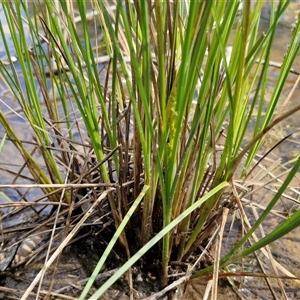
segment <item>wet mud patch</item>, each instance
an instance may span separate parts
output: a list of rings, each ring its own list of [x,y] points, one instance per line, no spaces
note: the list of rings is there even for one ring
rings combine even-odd
[[[78,298],[81,292],[82,285],[81,280],[87,277],[86,276],[78,259],[74,253],[67,248],[60,257],[59,264],[51,266],[47,272],[41,285],[41,290],[39,298],[43,298],[49,295],[53,296],[57,299],[65,299],[64,294],[74,298]],[[3,299],[19,299],[23,294],[39,272],[43,266],[43,262],[37,262],[25,267],[21,267],[13,271],[6,271],[1,274],[1,279],[0,298]],[[36,294],[34,291],[28,299],[36,299]],[[52,292],[49,293],[51,285],[52,286]]]
[[[52,299],[78,299],[85,285],[89,279],[101,256],[105,248],[99,245],[99,241],[94,237],[88,237],[75,242],[65,248],[59,258],[58,263],[54,263],[46,272],[43,278],[38,299],[43,299],[48,295]],[[21,297],[43,267],[44,265],[43,259],[37,259],[37,261],[28,265],[15,268],[9,268],[0,274],[0,280],[1,284],[0,291],[0,299],[19,299]],[[133,283],[133,291],[134,299],[142,299],[159,290],[159,285],[157,279],[149,274],[147,275],[143,274],[139,264],[132,267]],[[107,260],[107,263],[97,277],[89,293],[90,296],[110,277],[124,264],[126,260],[123,254],[117,254],[118,250],[116,248]],[[127,272],[100,298],[103,299],[129,299],[130,290],[128,285]],[[36,288],[28,299],[36,299],[37,295]]]

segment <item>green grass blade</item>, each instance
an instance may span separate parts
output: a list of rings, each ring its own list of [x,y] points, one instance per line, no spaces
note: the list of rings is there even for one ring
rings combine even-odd
[[[134,202],[117,229],[109,244],[107,246],[97,265],[94,270],[90,278],[81,294],[79,299],[82,300],[86,299],[86,295],[87,295],[101,269],[106,260],[108,256],[111,252],[115,244],[120,236],[126,225],[132,216],[134,212],[149,189],[150,187],[145,185],[142,190],[140,194]]]
[[[237,256],[241,257],[241,254],[235,255],[236,252],[242,247],[252,234],[259,226],[269,215],[271,210],[276,204],[298,171],[300,167],[300,157],[298,157],[297,161],[274,197],[270,202],[254,225],[247,232],[236,244],[220,261],[220,266],[225,266],[236,259]],[[294,216],[290,218],[291,221],[287,220],[271,233],[264,238],[263,242],[258,242],[251,246],[249,250],[245,249],[242,253],[245,255],[251,253],[251,251],[254,251],[265,245],[267,241],[273,241],[278,238],[287,233],[296,227],[299,221],[300,220],[295,219],[299,216],[299,211],[297,211]],[[202,276],[212,271],[214,266],[211,266],[195,273],[192,277],[194,278]]]
[[[0,145],[0,156],[1,154],[7,137],[7,133],[5,133],[1,140]]]
[[[165,234],[169,232],[179,223],[203,203],[208,200],[216,193],[228,187],[228,182],[223,182],[215,188],[209,192],[203,197],[196,202],[180,215],[164,228],[153,238],[144,246],[132,257],[128,261],[109,279],[105,282],[97,292],[92,295],[90,299],[98,299],[119,277],[139,259],[154,245],[161,239],[162,239]]]
[[[245,257],[254,252],[270,244],[280,238],[286,235],[296,228],[300,225],[300,210],[297,210],[293,215],[286,220],[267,235],[254,244],[242,251],[240,255],[241,257]],[[237,257],[233,256],[230,260],[232,261],[236,261]]]

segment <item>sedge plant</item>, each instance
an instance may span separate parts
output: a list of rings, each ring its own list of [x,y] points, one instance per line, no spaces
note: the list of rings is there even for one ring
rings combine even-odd
[[[101,48],[90,34],[91,25],[87,17],[88,10],[86,1],[77,1],[75,7],[62,1],[59,8],[48,1],[34,4],[34,10],[41,13],[31,18],[25,1],[2,4],[10,25],[10,30],[26,86],[20,84],[12,59],[9,67],[1,69],[1,73],[17,99],[34,133],[47,165],[48,177],[33,163],[2,113],[0,120],[10,138],[28,161],[29,167],[41,183],[63,181],[63,172],[53,152],[59,152],[58,145],[73,144],[72,127],[80,117],[95,155],[99,180],[106,184],[116,183],[121,192],[115,195],[108,193],[108,200],[117,233],[112,242],[118,239],[129,261],[93,297],[98,297],[131,266],[140,258],[149,259],[148,252],[157,242],[156,255],[161,262],[160,281],[162,287],[169,285],[168,272],[171,260],[184,262],[200,247],[204,247],[222,217],[224,206],[233,211],[239,209],[233,191],[237,179],[243,182],[249,175],[265,134],[281,121],[300,109],[300,105],[274,118],[286,80],[299,49],[300,22],[296,24],[271,97],[266,101],[266,89],[271,50],[277,26],[288,5],[286,1],[272,1],[269,28],[264,34],[259,34],[259,24],[264,2],[244,1],[244,7],[239,17],[240,2],[234,1],[116,1],[114,8],[105,1],[91,0],[94,25],[100,27],[103,38]],[[300,161],[298,157],[293,167],[266,210],[233,249],[220,259],[220,267],[224,267],[236,259],[246,256],[284,235],[299,225],[298,211],[259,242],[242,251],[245,242],[268,215],[286,189],[299,168]],[[108,55],[106,78],[100,78],[98,57]],[[29,48],[24,37],[24,22],[21,11],[25,12],[33,47]],[[81,297],[85,298],[88,290],[108,255],[106,251]],[[213,270],[213,265],[203,270],[192,270],[191,277],[202,276]],[[135,213],[129,208],[136,198],[142,203],[134,207]],[[74,15],[74,8],[79,13],[80,31]],[[47,117],[42,117],[42,103],[47,107]],[[248,131],[254,132],[252,138],[246,142],[245,136]],[[36,86],[42,89],[42,100],[38,95]],[[129,246],[132,235],[135,240],[135,247]],[[225,139],[220,150],[219,141],[222,135]],[[48,147],[54,137],[56,148]],[[69,110],[76,106],[76,115]],[[0,26],[3,40],[6,36]],[[102,163],[108,155],[109,161]],[[105,54],[99,52],[105,47]],[[240,197],[246,195],[240,190]],[[230,46],[231,54],[226,54]]]

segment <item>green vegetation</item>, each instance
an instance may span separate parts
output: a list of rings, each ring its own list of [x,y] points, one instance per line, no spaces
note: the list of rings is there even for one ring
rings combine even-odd
[[[99,290],[92,299],[98,298],[124,273],[156,244],[156,259],[161,261],[161,288],[169,285],[168,272],[171,261],[183,262],[200,247],[206,247],[209,239],[226,214],[227,209],[231,212],[242,209],[239,200],[247,191],[247,180],[253,171],[256,156],[266,133],[278,123],[299,109],[299,105],[281,115],[274,117],[285,82],[299,49],[300,22],[296,25],[271,96],[267,101],[266,90],[271,48],[278,22],[288,5],[288,1],[277,2],[272,6],[269,29],[263,34],[258,33],[263,1],[258,1],[250,8],[250,1],[245,1],[242,13],[238,19],[239,1],[117,1],[113,10],[108,1],[90,1],[94,12],[93,21],[87,18],[87,1],[76,1],[80,22],[75,21],[73,1],[61,1],[57,7],[54,0],[33,4],[34,17],[29,16],[26,0],[13,3],[2,2],[24,82],[20,80],[1,25],[0,30],[10,64],[0,68],[1,73],[18,102],[33,131],[36,145],[44,159],[47,170],[36,162],[0,110],[0,121],[10,139],[22,154],[35,181],[41,185],[50,202],[63,200],[71,206],[80,190],[68,188],[68,184],[90,183],[92,188],[110,189],[107,195],[111,214],[116,231],[80,299],[85,299],[94,280],[116,242],[121,246],[128,260]],[[300,224],[299,210],[259,241],[244,249],[246,242],[268,215],[290,183],[300,166],[298,157],[277,193],[258,219],[232,249],[212,265],[203,269],[192,269],[188,275],[194,277],[206,275],[216,269],[223,268],[265,246],[289,232]],[[98,60],[101,56],[108,55],[105,78],[101,78]],[[100,30],[103,38],[101,46],[89,33],[93,26]],[[80,165],[76,157],[80,151],[78,144],[85,150],[81,154],[84,162]],[[57,189],[46,184],[66,184],[66,189]],[[226,138],[220,155],[220,137]],[[26,41],[27,30],[30,34],[32,47]],[[238,178],[245,187],[245,191],[235,183]],[[75,175],[77,168],[86,172],[80,176]],[[76,132],[80,134],[80,143],[74,138]],[[231,55],[226,55],[228,46],[232,47]],[[253,135],[249,141],[245,137],[250,131]],[[133,235],[136,241],[134,248],[130,239]],[[27,292],[28,294],[37,282],[33,282]],[[24,26],[23,11],[28,24]]]

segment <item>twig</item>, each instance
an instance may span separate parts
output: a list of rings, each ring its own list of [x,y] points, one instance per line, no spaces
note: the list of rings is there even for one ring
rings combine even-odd
[[[274,61],[269,61],[269,66],[275,67],[281,69],[282,65],[282,64],[279,63]],[[300,72],[295,70],[296,69],[292,69],[292,68],[288,71],[291,73],[296,75],[300,75]],[[262,63],[265,63],[265,61],[262,61]],[[257,60],[256,62],[258,62]]]
[[[191,274],[184,276],[175,281],[171,284],[169,285],[159,292],[154,294],[149,297],[142,299],[145,300],[154,300],[158,299],[169,291],[188,280],[190,279]]]
[[[0,286],[0,291],[2,291],[6,293],[17,294],[19,294],[23,292],[22,290],[18,290],[14,288],[12,289],[13,288],[4,287]],[[64,300],[62,299],[69,300],[78,300],[78,298],[76,298],[69,296],[61,294],[55,293],[57,292],[53,292],[52,291],[51,296],[58,297],[58,298]],[[39,293],[46,295],[47,293],[48,292],[43,290]],[[36,296],[36,294],[32,292],[30,292],[29,296]]]

